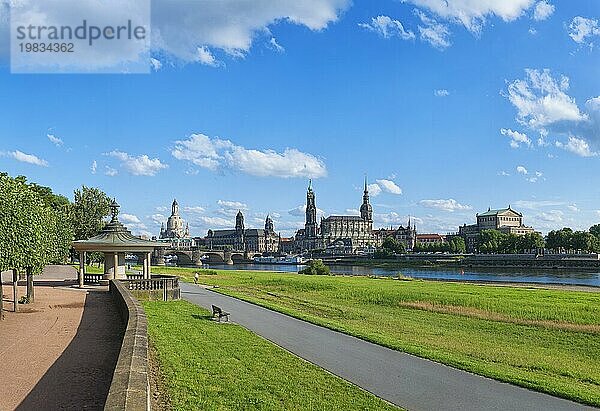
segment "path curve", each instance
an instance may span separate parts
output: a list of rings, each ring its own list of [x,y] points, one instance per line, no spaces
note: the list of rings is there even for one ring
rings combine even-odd
[[[410,410],[439,410],[443,409],[464,410],[572,410],[595,409],[574,402],[497,381],[387,348],[341,333],[334,331],[231,297],[190,284],[180,283],[183,298],[195,304],[210,309],[212,303],[231,313],[231,320],[291,352],[333,373],[394,404]]]

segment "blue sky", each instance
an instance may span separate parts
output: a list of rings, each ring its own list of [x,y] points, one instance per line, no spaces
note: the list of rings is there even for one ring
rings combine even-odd
[[[275,229],[288,236],[303,224],[303,207],[308,178],[313,177],[318,207],[326,214],[354,213],[360,205],[364,175],[368,174],[377,226],[399,225],[413,215],[421,232],[454,232],[459,224],[474,222],[474,213],[510,204],[525,215],[525,223],[543,232],[565,226],[584,229],[600,221],[600,193],[597,189],[600,160],[600,1],[512,0],[493,2],[458,0],[355,1],[323,0],[261,2],[248,11],[232,2],[212,2],[205,14],[201,8],[194,13],[165,3],[153,3],[153,29],[171,27],[187,41],[177,43],[165,36],[153,45],[153,69],[151,75],[11,74],[6,48],[0,66],[0,169],[49,186],[68,197],[81,184],[97,186],[118,199],[130,227],[137,233],[157,234],[173,198],[177,198],[194,235],[205,235],[207,229],[232,226],[238,207],[246,213],[247,226],[259,227],[268,212],[275,216]],[[190,26],[173,24],[164,18],[165,10],[192,15]]]

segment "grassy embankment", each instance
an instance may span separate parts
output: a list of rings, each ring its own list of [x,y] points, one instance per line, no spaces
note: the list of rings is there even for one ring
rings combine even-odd
[[[149,336],[159,361],[162,384],[167,393],[169,405],[172,409],[241,410],[253,409],[272,410],[322,410],[341,409],[397,410],[397,408],[331,374],[297,357],[239,326],[231,324],[220,324],[210,320],[210,312],[185,301],[172,302],[142,302],[148,317]]]
[[[600,294],[562,290],[550,290],[453,283],[331,276],[315,277],[292,274],[247,271],[202,271],[200,283],[219,286],[216,291],[239,298],[392,348],[411,353],[489,377],[593,405],[600,406]],[[179,275],[190,282],[196,269],[159,268],[161,272]]]

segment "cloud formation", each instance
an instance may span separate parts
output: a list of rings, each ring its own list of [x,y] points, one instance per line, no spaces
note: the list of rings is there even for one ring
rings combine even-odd
[[[390,180],[386,179],[379,179],[377,180],[376,181],[378,186],[384,191],[391,194],[400,195],[402,194],[402,189],[394,182]]]
[[[569,89],[569,78],[563,75],[555,78],[548,69],[543,70],[527,69],[525,78],[508,82],[507,93],[503,93],[517,110],[516,121],[523,126],[540,133],[537,145],[544,146],[548,145],[546,139],[548,135],[564,139],[556,141],[555,146],[564,149],[581,156],[590,156],[595,152],[600,141],[600,96],[591,98],[586,101],[583,109],[579,107],[575,99],[567,93]]]
[[[500,131],[502,135],[508,136],[510,139],[510,146],[513,148],[518,148],[522,144],[526,145],[531,148],[532,143],[526,134],[515,131],[508,129],[502,128]]]
[[[358,26],[376,33],[384,38],[398,37],[404,40],[410,40],[415,38],[415,34],[411,30],[406,30],[401,22],[384,15],[371,18],[371,22],[367,23],[359,23]]]
[[[270,177],[291,178],[295,177],[310,178],[319,178],[327,175],[327,170],[323,161],[316,157],[293,148],[287,148],[282,152],[277,152],[273,150],[263,150],[249,149],[235,144],[228,140],[209,137],[203,134],[193,134],[188,139],[176,141],[171,153],[176,159],[190,162],[197,166],[214,171],[218,169],[227,169],[261,177]]]
[[[418,28],[421,40],[428,43],[439,50],[443,50],[451,45],[449,38],[450,34],[449,28],[445,25],[440,23],[436,20],[428,16],[420,10],[415,10],[415,14],[421,21],[422,25],[419,25]]]
[[[55,146],[59,147],[63,145],[63,140],[53,134],[48,133],[47,136],[48,140],[54,144]]]
[[[18,161],[43,167],[48,167],[49,163],[45,160],[33,154],[28,154],[23,152],[19,150],[8,152],[2,154],[14,159]]]
[[[161,162],[160,159],[156,158],[151,159],[146,155],[137,156],[137,157],[130,155],[128,153],[117,150],[114,150],[106,154],[109,156],[118,159],[123,167],[131,174],[139,176],[153,176],[163,169],[168,168],[168,165]]]
[[[555,6],[549,3],[548,0],[544,0],[537,2],[534,8],[534,12],[533,17],[534,20],[539,21],[545,20],[553,14],[555,10]]]
[[[410,3],[427,10],[446,20],[457,24],[461,24],[471,32],[475,34],[479,34],[485,24],[487,19],[491,17],[497,17],[506,22],[512,21],[523,15],[533,4],[535,0],[504,0],[500,1],[492,0],[402,0],[405,2]]]
[[[453,199],[438,199],[434,200],[422,200],[418,203],[422,206],[428,208],[441,210],[449,212],[462,211],[467,210],[472,210],[472,207],[468,205],[463,205]]]
[[[590,39],[595,36],[600,35],[600,27],[597,19],[593,19],[587,18],[580,16],[575,16],[572,20],[568,28],[568,33],[572,40],[579,44],[585,43]]]

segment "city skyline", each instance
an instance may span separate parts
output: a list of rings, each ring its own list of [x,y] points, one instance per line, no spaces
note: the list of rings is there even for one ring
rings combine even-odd
[[[244,211],[248,227],[261,227],[267,214],[273,217],[276,230],[288,237],[304,225],[305,190],[312,177],[319,210],[325,215],[359,213],[364,175],[368,173],[375,227],[399,226],[412,216],[421,232],[453,232],[462,224],[473,224],[477,212],[511,206],[524,214],[525,223],[544,233],[567,226],[583,230],[600,221],[600,194],[595,188],[595,176],[600,175],[600,49],[599,4],[592,1],[546,1],[518,0],[469,8],[461,1],[415,0],[352,4],[343,0],[315,0],[310,8],[295,9],[287,1],[252,14],[233,38],[219,31],[194,33],[196,52],[192,57],[165,44],[153,50],[154,71],[148,75],[10,75],[7,44],[0,39],[0,107],[6,120],[0,124],[0,169],[52,188],[72,199],[72,191],[82,184],[99,187],[122,204],[122,220],[136,234],[157,235],[175,197],[193,236],[205,236],[208,229],[233,227],[238,209]],[[7,23],[0,0],[0,35]],[[224,25],[236,21],[235,15],[224,18]]]

